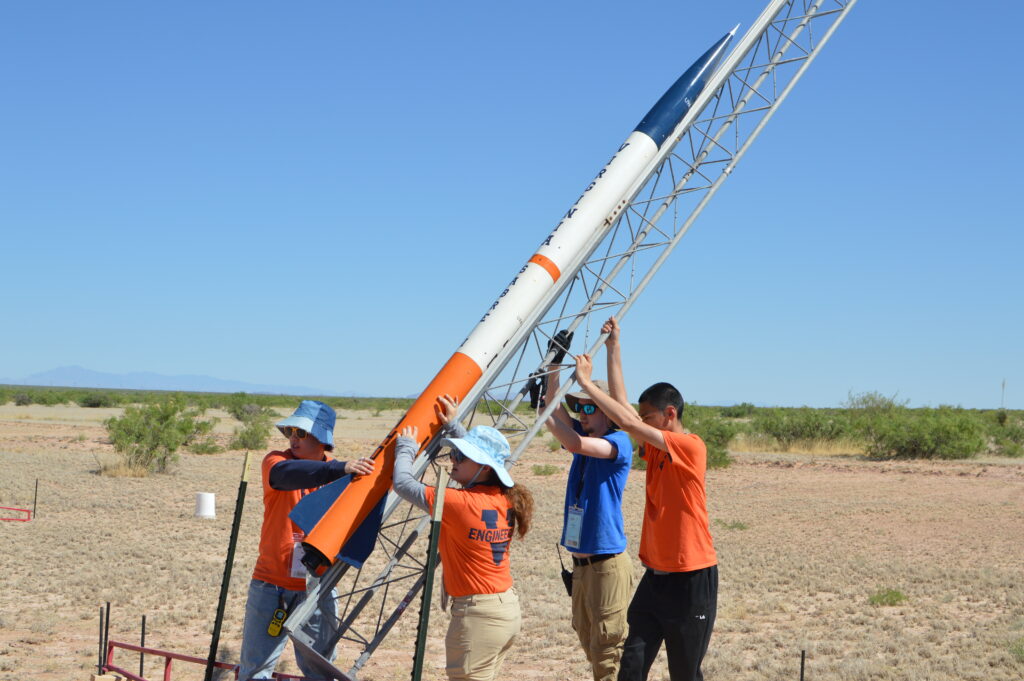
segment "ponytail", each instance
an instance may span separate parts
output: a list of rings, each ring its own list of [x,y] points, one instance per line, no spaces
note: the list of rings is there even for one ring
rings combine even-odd
[[[513,519],[512,528],[521,539],[526,535],[531,526],[534,507],[534,500],[531,492],[520,483],[512,487],[500,486],[503,493],[510,503],[513,511]]]
[[[517,484],[512,487],[508,487],[502,483],[492,468],[487,467],[487,479],[476,484],[497,485],[510,504],[513,514],[511,529],[522,539],[531,527],[534,508],[534,501],[532,493],[523,485]]]

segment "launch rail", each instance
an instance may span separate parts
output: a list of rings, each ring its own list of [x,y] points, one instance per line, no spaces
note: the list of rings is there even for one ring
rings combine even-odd
[[[578,263],[563,275],[531,319],[527,319],[460,405],[460,419],[487,423],[503,430],[513,447],[511,462],[516,462],[572,385],[572,380],[562,380],[560,390],[539,413],[521,408],[533,381],[545,372],[554,354],[548,343],[560,329],[575,332],[571,352],[585,351],[592,354],[606,341],[599,328],[608,316],[624,317],[719,189],[852,8],[857,0],[772,0],[723,61],[693,105],[628,194],[626,206],[580,256]],[[338,560],[322,576],[317,590],[292,617],[291,636],[298,641],[312,642],[302,623],[311,616],[320,592],[338,588],[338,640],[356,655],[347,673],[339,672],[337,679],[355,678],[423,587],[428,516],[390,493],[385,503],[384,520],[374,554],[359,570]],[[436,479],[430,460],[440,447],[436,438],[415,461],[413,473],[431,485]],[[566,363],[554,370],[561,371],[572,365]]]

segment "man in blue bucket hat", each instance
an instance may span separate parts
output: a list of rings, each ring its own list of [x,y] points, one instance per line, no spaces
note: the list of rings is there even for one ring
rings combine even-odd
[[[363,475],[372,472],[373,460],[366,457],[347,462],[337,461],[327,454],[334,449],[333,431],[336,418],[334,410],[322,401],[303,400],[291,416],[277,423],[277,427],[290,446],[284,451],[271,451],[262,462],[264,514],[258,557],[249,589],[244,621],[239,681],[270,679],[287,638],[282,628],[283,621],[304,599],[306,594],[305,569],[301,562],[304,533],[289,517],[289,513],[306,494],[345,475]],[[329,646],[336,614],[333,598],[321,602],[321,609],[310,619],[309,627],[318,631],[315,648],[323,657],[333,660],[335,651]],[[320,678],[300,651],[296,650],[296,660],[303,675],[311,679]]]

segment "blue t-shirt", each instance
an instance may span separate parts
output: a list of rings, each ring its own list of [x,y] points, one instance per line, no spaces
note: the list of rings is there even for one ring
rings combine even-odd
[[[628,435],[624,431],[616,430],[601,436],[618,449],[616,456],[609,459],[590,457],[574,453],[567,481],[561,545],[574,552],[594,554],[619,553],[627,549],[622,510],[622,496],[632,462],[632,445]],[[573,505],[583,509],[579,547],[566,546],[566,531],[569,509]],[[582,435],[579,422],[574,420],[574,429]],[[583,478],[582,489],[577,497],[581,474]]]

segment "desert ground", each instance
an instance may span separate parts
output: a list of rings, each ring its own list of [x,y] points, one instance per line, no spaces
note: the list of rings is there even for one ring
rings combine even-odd
[[[806,651],[806,679],[841,680],[1017,681],[1024,675],[1024,461],[994,458],[959,462],[873,462],[852,454],[738,453],[731,467],[708,472],[709,512],[720,563],[719,615],[704,667],[706,679],[757,680],[799,679],[801,651]],[[0,506],[30,508],[38,479],[37,516],[30,522],[0,522],[0,680],[84,681],[95,671],[100,606],[111,602],[110,639],[138,643],[142,615],[147,617],[147,646],[206,658],[244,454],[238,450],[209,455],[184,454],[171,473],[141,478],[98,476],[100,462],[116,458],[101,421],[121,410],[26,406],[0,405]],[[500,675],[520,679],[588,679],[589,671],[570,625],[568,600],[561,585],[555,547],[559,534],[567,455],[549,448],[543,435],[512,471],[536,496],[537,512],[533,532],[512,547],[513,572],[523,605],[524,628]],[[237,661],[245,593],[256,554],[262,510],[258,466],[261,453],[254,458],[221,642],[221,660]],[[359,675],[365,681],[408,679],[418,606],[413,606]],[[342,459],[369,452],[397,420],[400,413],[341,412],[336,455]],[[624,510],[635,565],[644,495],[642,471],[632,471]],[[425,679],[444,679],[443,638],[447,621],[435,602]],[[197,492],[216,494],[216,519],[194,518]],[[201,679],[202,668],[176,663],[174,680]],[[896,605],[874,605],[870,598],[889,589],[906,597]],[[221,412],[217,435],[225,445],[237,423]],[[147,657],[147,678],[161,678],[161,662]],[[121,652],[116,660],[137,671],[138,656]],[[651,679],[669,678],[662,658],[652,670]],[[337,666],[347,670],[355,654],[343,648]],[[278,670],[297,673],[289,650]]]

